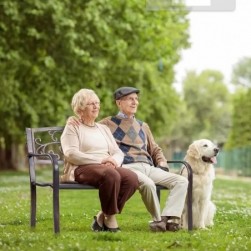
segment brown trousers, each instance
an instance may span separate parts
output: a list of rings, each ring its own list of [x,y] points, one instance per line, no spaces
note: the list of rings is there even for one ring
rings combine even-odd
[[[75,179],[78,183],[91,185],[99,189],[99,196],[102,210],[104,214],[111,215],[118,213],[121,213],[126,201],[132,196],[137,189],[139,185],[138,177],[135,173],[129,170],[122,168],[115,168],[108,167],[103,164],[90,164],[81,166],[75,169]]]

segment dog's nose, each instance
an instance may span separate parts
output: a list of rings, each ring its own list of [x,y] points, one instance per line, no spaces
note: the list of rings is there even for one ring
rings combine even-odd
[[[215,155],[216,154],[219,152],[219,148],[214,148]]]

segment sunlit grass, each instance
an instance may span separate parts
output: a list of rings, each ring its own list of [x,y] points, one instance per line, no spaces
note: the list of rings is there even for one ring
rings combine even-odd
[[[52,207],[52,192],[50,188],[38,188],[37,226],[34,230],[29,228],[30,206],[29,179],[27,172],[9,172],[0,174],[0,202],[1,206],[0,227],[0,250],[37,250],[64,250],[127,251],[193,250],[241,250],[251,250],[251,181],[222,179],[217,178],[214,185],[213,200],[217,207],[214,227],[206,230],[196,230],[189,232],[183,230],[176,233],[153,233],[148,230],[148,222],[150,217],[145,208],[138,192],[134,195],[126,205],[122,214],[117,217],[122,233],[93,233],[90,228],[93,217],[99,209],[98,191],[94,190],[75,190],[67,191],[61,190],[60,197],[61,233],[55,236],[53,232]],[[161,191],[161,204],[163,205],[168,191]],[[50,172],[41,173],[40,177],[50,177]]]

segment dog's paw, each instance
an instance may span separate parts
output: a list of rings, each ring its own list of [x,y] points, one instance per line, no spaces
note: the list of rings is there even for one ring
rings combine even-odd
[[[205,222],[202,222],[198,224],[197,227],[199,229],[205,229],[206,227],[204,223]]]

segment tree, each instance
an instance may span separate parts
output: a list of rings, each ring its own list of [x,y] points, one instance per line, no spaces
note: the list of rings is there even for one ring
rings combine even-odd
[[[251,58],[243,58],[234,66],[232,78],[232,82],[238,87],[233,99],[233,113],[232,117],[233,123],[227,142],[225,146],[226,149],[231,149],[236,147],[240,147],[244,146],[251,145],[251,136],[250,132],[251,124],[251,68]]]
[[[230,99],[229,91],[223,81],[223,76],[220,72],[212,70],[206,70],[197,75],[194,71],[188,72],[183,82],[183,104],[179,112],[179,118],[174,127],[172,135],[176,136],[173,138],[182,149],[185,149],[193,141],[200,138],[207,138],[218,143],[225,143],[231,123],[230,114],[231,114]]]
[[[245,57],[242,59],[234,66],[232,76],[232,83],[236,85],[237,86],[247,88],[251,88],[251,58]]]
[[[115,106],[111,100],[113,91],[123,85],[136,86],[142,90],[142,105],[139,117],[148,121],[153,127],[154,132],[160,133],[164,122],[174,115],[175,105],[177,95],[171,86],[173,78],[173,66],[178,62],[180,50],[189,46],[187,30],[188,26],[185,8],[179,4],[174,11],[151,12],[145,10],[145,3],[134,0],[94,0],[90,1],[76,0],[72,1],[66,0],[45,1],[39,0],[2,0],[0,4],[0,55],[1,61],[0,72],[1,76],[0,109],[0,149],[1,167],[16,167],[19,162],[15,157],[16,148],[22,147],[24,140],[24,127],[60,125],[65,124],[65,119],[71,114],[70,101],[73,94],[80,88],[91,88],[96,90],[101,98],[102,106],[101,117],[115,112]],[[163,65],[162,71],[157,70],[157,64],[161,58]],[[171,125],[164,125],[167,131]]]

